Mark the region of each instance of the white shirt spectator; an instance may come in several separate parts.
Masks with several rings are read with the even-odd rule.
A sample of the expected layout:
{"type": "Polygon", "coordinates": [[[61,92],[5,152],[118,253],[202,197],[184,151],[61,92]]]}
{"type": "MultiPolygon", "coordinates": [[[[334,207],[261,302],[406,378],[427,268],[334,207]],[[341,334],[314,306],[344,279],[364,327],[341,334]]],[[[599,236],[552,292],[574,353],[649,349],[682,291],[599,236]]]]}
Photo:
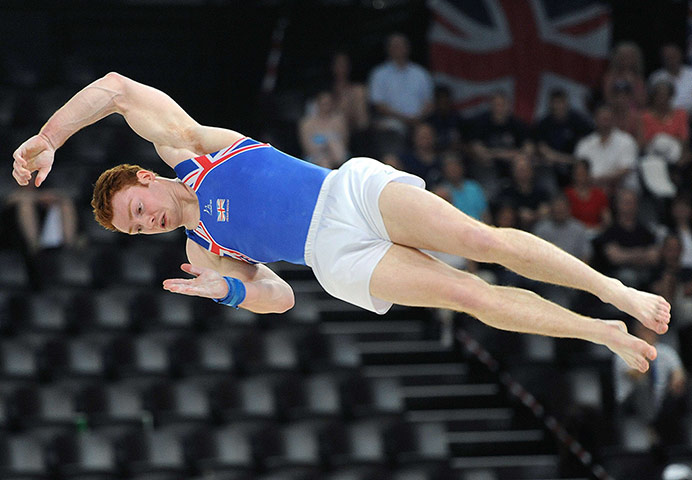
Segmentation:
{"type": "Polygon", "coordinates": [[[431,76],[422,66],[409,62],[403,67],[399,67],[393,61],[389,61],[376,67],[371,76],[369,88],[371,101],[376,104],[384,104],[393,110],[405,115],[414,116],[421,114],[426,105],[432,101],[434,89],[434,84],[431,76]]]}
{"type": "MultiPolygon", "coordinates": [[[[580,140],[575,149],[575,157],[587,159],[590,164],[592,177],[596,180],[615,173],[623,169],[635,169],[638,152],[638,147],[636,141],[630,134],[615,128],[605,142],[601,142],[601,137],[596,131],[580,140]]],[[[629,184],[633,181],[627,177],[625,181],[627,187],[637,187],[629,184]]]]}
{"type": "Polygon", "coordinates": [[[675,94],[671,101],[673,107],[683,109],[692,113],[692,67],[686,65],[682,65],[677,76],[665,69],[659,69],[652,73],[649,78],[649,85],[653,85],[662,80],[667,80],[672,82],[675,87],[675,94]]]}

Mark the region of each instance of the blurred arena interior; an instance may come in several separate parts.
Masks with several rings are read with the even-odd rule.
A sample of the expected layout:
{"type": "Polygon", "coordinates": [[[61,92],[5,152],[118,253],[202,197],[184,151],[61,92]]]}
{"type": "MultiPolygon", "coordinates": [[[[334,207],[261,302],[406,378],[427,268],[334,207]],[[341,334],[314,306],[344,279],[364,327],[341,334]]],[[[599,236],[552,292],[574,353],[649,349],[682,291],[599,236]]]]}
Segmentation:
{"type": "MultiPolygon", "coordinates": [[[[658,53],[665,44],[679,45],[687,58],[689,5],[686,1],[498,0],[99,0],[2,0],[0,10],[0,151],[5,165],[0,181],[0,221],[4,225],[0,248],[0,479],[419,480],[692,479],[692,418],[688,385],[669,407],[676,416],[657,423],[619,404],[614,360],[609,350],[578,342],[496,331],[463,314],[397,307],[381,318],[326,295],[308,268],[282,263],[271,266],[294,287],[297,305],[284,315],[260,315],[162,291],[161,280],[179,275],[186,236],[180,231],[145,239],[108,233],[93,221],[89,205],[92,185],[100,172],[118,163],[136,163],[168,176],[153,148],[114,116],[73,136],[61,150],[41,194],[26,201],[10,175],[13,150],[79,89],[113,70],[165,91],[199,122],[235,129],[301,158],[307,154],[300,135],[300,123],[312,113],[315,95],[331,88],[330,64],[336,51],[350,56],[352,81],[367,87],[372,70],[384,61],[387,36],[400,31],[410,40],[411,59],[431,72],[438,87],[449,77],[434,59],[433,25],[454,30],[455,13],[481,24],[493,12],[598,11],[597,26],[607,25],[597,81],[587,85],[572,106],[592,124],[593,107],[609,100],[601,85],[614,46],[629,40],[641,49],[645,80],[662,65],[658,53]]],[[[645,267],[646,286],[681,296],[668,334],[660,341],[679,353],[683,370],[692,367],[692,288],[692,277],[666,275],[664,240],[672,232],[673,196],[660,197],[640,179],[637,183],[641,220],[655,233],[656,263],[645,267]]],[[[411,127],[396,134],[377,128],[377,110],[368,103],[370,123],[353,128],[345,149],[352,156],[398,155],[403,163],[419,154],[411,127]]],[[[524,122],[536,179],[550,194],[546,208],[570,182],[571,167],[546,162],[534,130],[548,107],[546,102],[524,122]]],[[[481,109],[461,111],[445,148],[468,166],[477,160],[472,144],[483,139],[476,120],[481,109]]],[[[496,164],[500,177],[487,180],[482,170],[467,169],[488,197],[484,219],[500,226],[502,182],[512,181],[511,167],[496,164]]],[[[583,313],[610,315],[588,298],[552,292],[583,313]]],[[[691,186],[683,158],[680,171],[671,170],[671,181],[684,202],[691,186]]],[[[438,186],[445,187],[439,138],[433,166],[424,170],[438,186]]],[[[518,281],[501,271],[474,266],[486,278],[509,283],[518,281]]],[[[529,26],[511,22],[517,50],[523,47],[515,37],[529,26]]],[[[460,108],[463,86],[449,85],[460,108]]],[[[598,240],[593,242],[591,261],[598,261],[598,240]]],[[[527,75],[512,66],[503,76],[527,75]]],[[[575,28],[576,35],[587,34],[588,22],[575,28]]],[[[682,142],[683,155],[689,155],[689,134],[682,142]]],[[[482,108],[498,85],[486,90],[482,108]]],[[[509,91],[517,106],[522,93],[509,91]]]]}

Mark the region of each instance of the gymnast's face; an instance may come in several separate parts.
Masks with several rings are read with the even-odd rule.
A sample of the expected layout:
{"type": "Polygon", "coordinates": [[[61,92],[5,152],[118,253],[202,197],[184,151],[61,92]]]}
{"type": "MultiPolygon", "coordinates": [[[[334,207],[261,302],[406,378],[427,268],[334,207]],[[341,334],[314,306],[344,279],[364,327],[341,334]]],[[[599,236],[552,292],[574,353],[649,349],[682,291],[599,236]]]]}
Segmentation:
{"type": "Polygon", "coordinates": [[[115,193],[112,198],[113,216],[112,223],[119,231],[130,234],[152,234],[163,233],[173,230],[182,224],[179,206],[173,196],[169,185],[161,179],[157,179],[154,173],[141,169],[137,174],[139,184],[124,188],[115,193]]]}

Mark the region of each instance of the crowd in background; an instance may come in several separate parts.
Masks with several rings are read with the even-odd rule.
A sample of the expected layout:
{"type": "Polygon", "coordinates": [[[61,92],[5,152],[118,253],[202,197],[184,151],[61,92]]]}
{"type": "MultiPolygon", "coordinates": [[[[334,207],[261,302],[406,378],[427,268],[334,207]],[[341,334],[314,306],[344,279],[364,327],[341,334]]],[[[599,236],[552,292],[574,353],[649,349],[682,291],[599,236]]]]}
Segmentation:
{"type": "MultiPolygon", "coordinates": [[[[381,161],[425,178],[428,188],[470,216],[499,227],[514,227],[535,233],[625,284],[663,295],[672,305],[671,331],[658,357],[649,374],[641,376],[629,371],[624,363],[616,363],[615,395],[619,404],[642,403],[642,395],[634,395],[643,385],[657,384],[647,406],[639,409],[650,422],[662,412],[679,415],[679,402],[685,391],[685,368],[692,368],[692,167],[689,132],[692,109],[692,68],[684,64],[681,47],[670,43],[660,48],[660,67],[646,78],[642,52],[634,42],[624,42],[615,46],[601,85],[595,86],[589,97],[577,101],[559,87],[550,91],[548,111],[529,125],[514,114],[510,96],[502,90],[489,95],[488,110],[464,116],[456,108],[450,86],[435,83],[429,71],[410,60],[408,39],[400,34],[390,35],[386,47],[388,60],[372,69],[366,86],[350,81],[350,59],[346,53],[335,54],[331,68],[332,83],[310,102],[299,126],[300,141],[305,159],[335,169],[352,155],[377,155],[381,161]],[[677,408],[660,406],[672,401],[677,408]]],[[[480,274],[489,281],[529,288],[564,306],[598,318],[612,318],[619,313],[577,292],[529,281],[501,268],[445,257],[446,261],[480,274]]]]}
{"type": "MultiPolygon", "coordinates": [[[[576,99],[559,87],[549,92],[548,111],[530,124],[514,115],[511,95],[501,90],[490,94],[487,110],[463,115],[456,108],[451,86],[435,83],[428,70],[411,61],[408,39],[397,33],[386,41],[387,61],[373,68],[365,85],[351,79],[351,58],[344,51],[335,54],[330,65],[327,86],[310,99],[296,128],[303,159],[334,169],[353,156],[370,156],[424,178],[428,189],[443,197],[467,215],[495,226],[524,229],[542,237],[625,284],[663,295],[672,305],[671,331],[658,346],[659,358],[645,376],[628,369],[624,362],[614,361],[615,399],[624,408],[656,427],[653,434],[674,440],[688,392],[685,371],[692,368],[692,161],[689,133],[692,104],[692,68],[684,64],[682,50],[672,43],[661,47],[661,67],[646,77],[642,53],[636,44],[627,42],[614,46],[606,73],[588,98],[576,99]]],[[[7,198],[30,270],[40,263],[40,252],[80,242],[74,204],[62,190],[19,189],[7,198]]],[[[494,265],[478,265],[459,258],[442,257],[447,262],[476,273],[488,281],[532,289],[547,298],[576,311],[597,318],[619,318],[620,313],[585,294],[534,282],[494,265]]],[[[640,329],[634,332],[652,342],[658,340],[640,329]]],[[[34,288],[40,288],[40,275],[35,275],[34,288]]]]}

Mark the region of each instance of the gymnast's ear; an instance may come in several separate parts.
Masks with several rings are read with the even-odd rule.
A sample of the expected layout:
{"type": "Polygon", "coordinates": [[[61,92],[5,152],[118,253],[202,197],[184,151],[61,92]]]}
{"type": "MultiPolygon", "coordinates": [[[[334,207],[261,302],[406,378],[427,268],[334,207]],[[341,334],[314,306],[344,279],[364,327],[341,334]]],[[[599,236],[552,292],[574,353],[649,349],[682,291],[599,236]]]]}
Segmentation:
{"type": "Polygon", "coordinates": [[[139,182],[144,185],[147,185],[154,181],[156,176],[153,172],[152,172],[148,170],[142,169],[137,171],[136,175],[139,182]]]}

